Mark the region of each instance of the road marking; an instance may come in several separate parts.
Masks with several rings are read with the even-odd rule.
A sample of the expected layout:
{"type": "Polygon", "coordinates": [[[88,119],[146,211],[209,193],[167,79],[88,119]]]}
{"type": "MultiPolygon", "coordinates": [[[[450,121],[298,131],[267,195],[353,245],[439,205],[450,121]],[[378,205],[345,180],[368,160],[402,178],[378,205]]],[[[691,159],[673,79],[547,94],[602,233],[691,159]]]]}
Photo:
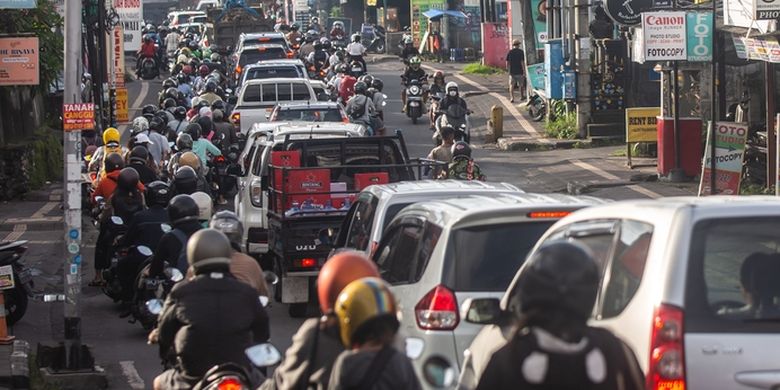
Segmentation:
{"type": "Polygon", "coordinates": [[[132,389],[137,389],[141,390],[145,388],[145,382],[140,376],[134,365],[134,361],[119,361],[123,373],[132,389]]]}
{"type": "Polygon", "coordinates": [[[63,220],[63,216],[50,216],[52,217],[29,218],[9,218],[4,221],[6,223],[11,223],[15,224],[24,223],[49,222],[58,222],[63,220]]]}
{"type": "MultiPolygon", "coordinates": [[[[142,108],[141,105],[146,98],[149,91],[149,82],[141,82],[141,89],[139,94],[133,102],[133,103],[130,107],[130,111],[138,111],[142,108]]],[[[117,127],[120,132],[122,135],[130,125],[129,123],[117,127]]],[[[130,118],[134,117],[135,112],[133,112],[133,115],[129,115],[130,118]]]]}
{"type": "MultiPolygon", "coordinates": [[[[569,162],[574,165],[609,180],[619,181],[623,179],[617,176],[585,162],[576,159],[574,160],[570,160],[569,162]]],[[[664,196],[653,191],[638,185],[630,185],[626,188],[628,188],[634,191],[650,198],[660,198],[664,196]]]]}
{"type": "Polygon", "coordinates": [[[27,225],[25,224],[16,224],[13,229],[12,232],[8,233],[1,241],[7,242],[10,241],[15,241],[19,239],[25,233],[27,229],[27,225]]]}
{"type": "Polygon", "coordinates": [[[59,203],[53,202],[47,202],[38,210],[30,217],[34,219],[41,218],[42,218],[48,213],[55,208],[58,204],[59,203]]]}

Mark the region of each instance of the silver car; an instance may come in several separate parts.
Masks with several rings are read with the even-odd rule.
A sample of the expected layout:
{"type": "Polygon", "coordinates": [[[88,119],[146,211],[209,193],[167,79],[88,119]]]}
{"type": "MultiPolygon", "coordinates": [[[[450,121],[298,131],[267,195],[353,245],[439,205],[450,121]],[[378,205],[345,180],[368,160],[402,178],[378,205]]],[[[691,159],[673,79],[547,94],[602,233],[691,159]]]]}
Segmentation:
{"type": "Polygon", "coordinates": [[[402,317],[400,333],[405,339],[409,350],[415,350],[413,364],[426,389],[441,387],[432,371],[449,371],[454,378],[462,362],[463,352],[482,326],[460,321],[459,303],[471,298],[500,297],[523,262],[527,254],[546,230],[560,218],[575,210],[604,202],[594,198],[552,194],[546,195],[521,193],[485,196],[472,196],[412,204],[399,212],[386,228],[373,256],[382,277],[391,284],[391,289],[398,300],[402,317]]]}
{"type": "MultiPolygon", "coordinates": [[[[689,197],[627,201],[585,209],[562,219],[547,232],[537,245],[560,239],[576,240],[591,248],[602,269],[601,289],[592,315],[591,325],[609,329],[626,342],[633,350],[646,376],[649,389],[776,389],[780,387],[780,221],[780,199],[772,197],[733,197],[719,196],[706,198],[689,197]]],[[[514,306],[508,303],[518,279],[517,275],[502,300],[472,300],[463,304],[463,314],[469,322],[487,323],[468,349],[460,380],[460,388],[471,389],[475,387],[492,353],[503,345],[515,324],[514,306]]]]}

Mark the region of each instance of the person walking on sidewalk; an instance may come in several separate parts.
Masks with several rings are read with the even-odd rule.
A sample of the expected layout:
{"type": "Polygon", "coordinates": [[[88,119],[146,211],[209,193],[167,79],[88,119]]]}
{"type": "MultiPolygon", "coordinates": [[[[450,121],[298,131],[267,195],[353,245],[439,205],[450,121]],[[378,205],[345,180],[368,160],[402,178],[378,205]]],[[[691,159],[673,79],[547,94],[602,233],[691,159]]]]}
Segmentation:
{"type": "Polygon", "coordinates": [[[510,102],[514,102],[514,93],[516,86],[520,88],[521,100],[526,100],[525,56],[523,51],[520,47],[521,41],[516,39],[513,42],[513,48],[508,53],[506,59],[510,76],[509,77],[509,86],[510,102]]]}

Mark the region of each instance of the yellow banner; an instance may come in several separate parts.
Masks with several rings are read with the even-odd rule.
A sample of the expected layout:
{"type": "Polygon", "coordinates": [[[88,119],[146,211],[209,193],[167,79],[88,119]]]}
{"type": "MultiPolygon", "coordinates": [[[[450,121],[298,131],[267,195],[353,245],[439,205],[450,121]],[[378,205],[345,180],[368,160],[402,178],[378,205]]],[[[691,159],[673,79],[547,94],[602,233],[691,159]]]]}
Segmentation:
{"type": "Polygon", "coordinates": [[[626,143],[639,142],[657,142],[657,125],[656,127],[657,118],[660,114],[660,107],[642,107],[638,108],[626,108],[626,143]]]}
{"type": "Polygon", "coordinates": [[[367,6],[371,6],[375,7],[377,4],[377,0],[366,0],[366,4],[367,6]]]}
{"type": "Polygon", "coordinates": [[[129,121],[128,114],[128,103],[127,88],[116,88],[116,110],[117,122],[122,123],[129,121]]]}

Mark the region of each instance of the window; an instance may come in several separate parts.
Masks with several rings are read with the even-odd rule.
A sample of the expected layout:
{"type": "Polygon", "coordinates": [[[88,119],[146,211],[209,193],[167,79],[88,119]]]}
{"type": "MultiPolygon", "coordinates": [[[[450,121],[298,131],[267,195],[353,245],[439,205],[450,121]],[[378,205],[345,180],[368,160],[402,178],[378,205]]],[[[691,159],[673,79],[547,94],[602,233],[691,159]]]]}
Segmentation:
{"type": "Polygon", "coordinates": [[[243,102],[261,102],[262,86],[260,85],[252,85],[246,87],[243,93],[243,102]]]}
{"type": "Polygon", "coordinates": [[[378,199],[372,196],[365,196],[361,195],[351,221],[346,241],[346,247],[353,248],[359,250],[365,250],[369,248],[372,227],[375,216],[376,207],[378,203],[378,199]]]}
{"type": "Polygon", "coordinates": [[[694,228],[690,257],[686,295],[686,320],[691,319],[691,330],[711,332],[732,330],[737,331],[772,329],[777,330],[777,323],[780,319],[780,220],[776,217],[718,219],[700,222],[694,228]]]}
{"type": "Polygon", "coordinates": [[[428,262],[441,234],[441,227],[426,222],[424,225],[400,223],[390,230],[383,240],[374,256],[382,278],[392,285],[397,285],[417,282],[422,277],[428,262]]]}
{"type": "Polygon", "coordinates": [[[411,204],[412,203],[398,203],[389,206],[386,210],[383,223],[383,230],[387,228],[387,226],[391,223],[393,219],[402,209],[411,204]]]}
{"type": "Polygon", "coordinates": [[[274,119],[276,121],[302,121],[325,122],[341,122],[341,115],[338,109],[279,109],[274,119]]]}
{"type": "Polygon", "coordinates": [[[292,97],[292,89],[291,84],[287,83],[281,83],[277,84],[277,101],[290,101],[292,97]]]}
{"type": "Polygon", "coordinates": [[[294,67],[260,67],[258,68],[252,68],[248,70],[244,81],[249,80],[256,79],[279,78],[299,78],[300,76],[296,68],[294,67]]]}
{"type": "Polygon", "coordinates": [[[262,84],[262,102],[275,102],[277,99],[277,84],[262,84]]]}
{"type": "Polygon", "coordinates": [[[653,231],[653,226],[642,222],[625,220],[620,223],[619,238],[613,251],[612,260],[608,263],[604,282],[602,283],[604,291],[601,300],[599,318],[603,319],[615,317],[621,313],[631,300],[639,287],[643,275],[653,231]]]}
{"type": "Polygon", "coordinates": [[[309,100],[311,99],[311,94],[307,85],[302,83],[295,83],[291,86],[293,86],[293,90],[292,94],[293,94],[292,100],[296,101],[309,100]]]}

